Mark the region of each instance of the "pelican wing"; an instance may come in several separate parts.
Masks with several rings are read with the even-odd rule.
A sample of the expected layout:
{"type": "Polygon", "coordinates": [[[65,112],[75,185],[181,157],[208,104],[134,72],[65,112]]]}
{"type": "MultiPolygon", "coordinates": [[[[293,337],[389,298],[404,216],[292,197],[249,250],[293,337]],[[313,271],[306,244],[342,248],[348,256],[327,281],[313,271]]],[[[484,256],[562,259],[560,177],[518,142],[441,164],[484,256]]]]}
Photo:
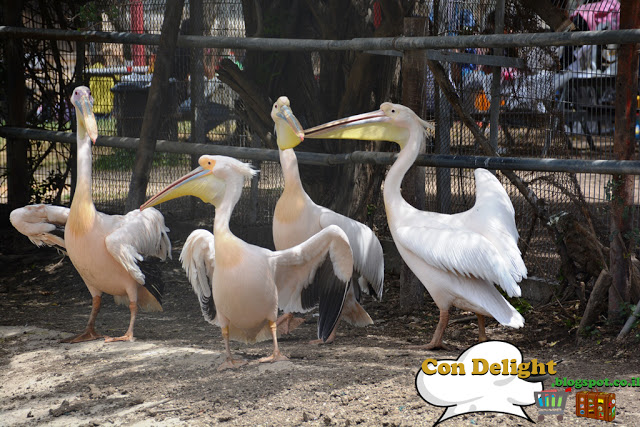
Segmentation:
{"type": "Polygon", "coordinates": [[[180,260],[195,293],[197,295],[202,313],[206,321],[213,324],[216,314],[216,310],[212,294],[212,280],[214,269],[215,255],[214,236],[210,231],[200,229],[192,232],[187,239],[180,255],[180,260]]]}
{"type": "Polygon", "coordinates": [[[447,223],[439,222],[433,218],[428,222],[423,222],[419,225],[397,227],[394,237],[406,248],[432,266],[462,276],[479,278],[497,284],[506,291],[509,296],[520,296],[520,289],[510,270],[509,266],[497,248],[484,236],[471,230],[454,227],[447,223]]]}
{"type": "Polygon", "coordinates": [[[61,249],[66,249],[64,238],[52,233],[63,235],[69,212],[69,208],[43,204],[27,206],[13,210],[10,215],[10,220],[12,224],[18,231],[26,236],[37,246],[47,245],[50,246],[55,246],[61,249]]]}
{"type": "Polygon", "coordinates": [[[475,173],[476,189],[476,201],[472,209],[461,214],[465,227],[481,234],[493,244],[506,262],[512,276],[517,282],[527,277],[527,270],[517,244],[519,236],[515,221],[515,211],[506,191],[496,177],[489,171],[482,169],[476,169],[475,173]]]}
{"type": "MultiPolygon", "coordinates": [[[[382,299],[384,272],[384,259],[382,247],[374,232],[367,226],[359,222],[347,217],[336,213],[328,209],[323,208],[320,218],[320,224],[323,229],[332,224],[339,226],[347,235],[352,250],[355,270],[371,285],[373,292],[371,292],[378,300],[382,299]]],[[[362,282],[360,286],[365,293],[370,293],[368,287],[362,282]]]]}
{"type": "Polygon", "coordinates": [[[128,213],[124,216],[102,216],[102,220],[111,224],[111,231],[105,238],[105,244],[108,251],[132,276],[138,283],[144,284],[146,278],[136,263],[143,260],[145,256],[153,256],[164,260],[167,256],[171,259],[171,244],[167,234],[169,230],[165,225],[163,215],[153,207],[141,211],[137,209],[128,213]]]}
{"type": "Polygon", "coordinates": [[[297,246],[284,250],[272,253],[279,306],[284,312],[296,312],[307,311],[319,302],[320,317],[318,324],[318,337],[326,340],[333,329],[339,317],[346,295],[350,278],[353,272],[353,257],[346,234],[337,226],[331,225],[297,246]]]}

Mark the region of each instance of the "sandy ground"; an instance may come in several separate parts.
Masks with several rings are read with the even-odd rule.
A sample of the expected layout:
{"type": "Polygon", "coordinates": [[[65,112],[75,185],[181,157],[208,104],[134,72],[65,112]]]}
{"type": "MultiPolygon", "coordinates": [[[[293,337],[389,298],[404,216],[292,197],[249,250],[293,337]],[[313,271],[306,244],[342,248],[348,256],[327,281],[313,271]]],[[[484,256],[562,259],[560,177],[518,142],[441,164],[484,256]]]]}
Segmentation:
{"type": "MultiPolygon", "coordinates": [[[[105,343],[101,340],[77,344],[60,344],[59,340],[83,329],[91,307],[89,294],[70,262],[50,249],[36,249],[10,233],[5,233],[0,253],[0,425],[235,425],[308,426],[339,425],[394,426],[433,425],[445,410],[422,401],[415,388],[415,375],[426,357],[454,359],[477,340],[476,321],[453,323],[444,338],[458,350],[431,352],[412,349],[413,345],[426,343],[435,329],[439,313],[427,296],[423,310],[405,315],[398,305],[398,277],[388,273],[383,303],[367,299],[364,305],[376,324],[361,329],[342,324],[335,344],[313,347],[307,342],[315,337],[316,323],[312,313],[306,315],[307,322],[279,342],[289,361],[261,365],[257,360],[273,350],[270,342],[248,345],[232,342],[232,352],[249,360],[250,364],[233,371],[217,372],[223,349],[220,331],[203,321],[195,298],[177,260],[183,238],[174,235],[174,260],[165,264],[166,284],[164,312],[139,314],[135,342],[105,343]]],[[[557,377],[596,379],[627,379],[640,376],[638,338],[632,337],[618,345],[613,338],[619,327],[603,325],[578,347],[572,330],[578,310],[570,303],[536,308],[525,314],[526,326],[516,332],[489,321],[487,331],[490,338],[505,340],[522,349],[525,359],[563,360],[558,369],[557,377]]],[[[601,388],[601,392],[616,392],[618,413],[614,425],[636,426],[640,415],[640,388],[601,388]]],[[[123,334],[130,318],[127,307],[117,306],[106,296],[96,329],[108,335],[123,334]]],[[[498,413],[469,413],[443,422],[444,426],[491,425],[530,425],[526,419],[498,413]]],[[[563,423],[548,415],[542,425],[605,425],[600,421],[576,418],[574,392],[570,395],[563,423]]],[[[531,405],[524,410],[534,420],[538,420],[539,410],[531,405]]],[[[455,312],[451,319],[462,319],[469,313],[455,312]]]]}

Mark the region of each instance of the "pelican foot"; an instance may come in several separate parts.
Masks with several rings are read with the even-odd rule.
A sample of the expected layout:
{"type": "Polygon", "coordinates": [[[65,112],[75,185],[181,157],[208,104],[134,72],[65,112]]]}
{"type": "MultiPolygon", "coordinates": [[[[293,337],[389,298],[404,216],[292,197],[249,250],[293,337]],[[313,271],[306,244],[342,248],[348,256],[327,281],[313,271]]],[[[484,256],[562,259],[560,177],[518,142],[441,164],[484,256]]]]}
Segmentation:
{"type": "Polygon", "coordinates": [[[314,345],[323,345],[333,343],[336,337],[335,327],[334,329],[329,336],[325,342],[321,339],[313,340],[309,342],[309,344],[314,345]]]}
{"type": "Polygon", "coordinates": [[[289,360],[288,357],[287,357],[278,351],[276,352],[275,352],[270,356],[259,359],[259,362],[262,363],[270,362],[285,361],[289,360]]]}
{"type": "Polygon", "coordinates": [[[135,337],[134,336],[125,334],[126,335],[124,335],[120,337],[111,337],[105,336],[105,342],[110,342],[127,341],[131,341],[131,342],[135,341],[135,337]]]}
{"type": "Polygon", "coordinates": [[[76,343],[95,340],[104,337],[98,334],[93,330],[86,330],[82,333],[78,335],[63,339],[58,342],[62,343],[76,343]]]}
{"type": "Polygon", "coordinates": [[[295,329],[305,322],[305,318],[295,318],[292,314],[288,313],[281,316],[276,321],[278,333],[281,334],[288,334],[295,329]]]}
{"type": "Polygon", "coordinates": [[[248,361],[244,359],[239,359],[227,358],[226,361],[219,365],[217,369],[218,371],[222,371],[228,369],[235,369],[245,365],[249,362],[248,361]]]}

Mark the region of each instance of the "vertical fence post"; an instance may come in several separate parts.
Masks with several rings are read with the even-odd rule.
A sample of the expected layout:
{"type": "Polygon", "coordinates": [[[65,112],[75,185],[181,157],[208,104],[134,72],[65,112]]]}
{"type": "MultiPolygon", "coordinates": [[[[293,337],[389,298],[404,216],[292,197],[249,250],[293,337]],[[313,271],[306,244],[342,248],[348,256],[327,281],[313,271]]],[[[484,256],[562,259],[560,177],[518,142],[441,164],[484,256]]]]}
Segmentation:
{"type": "MultiPolygon", "coordinates": [[[[499,125],[499,121],[501,98],[501,66],[494,66],[492,72],[491,98],[490,111],[490,144],[496,152],[498,147],[499,125]]],[[[495,11],[495,34],[504,34],[504,29],[505,5],[505,0],[497,0],[495,11]]],[[[493,55],[502,55],[501,49],[495,48],[493,50],[493,55]]]]}
{"type": "MultiPolygon", "coordinates": [[[[25,127],[25,85],[24,56],[22,38],[6,38],[4,42],[4,57],[7,74],[6,91],[8,109],[7,126],[25,127]]],[[[7,172],[8,204],[11,209],[28,204],[30,199],[28,153],[29,140],[12,138],[7,138],[7,172]]],[[[3,14],[6,25],[18,27],[22,27],[22,12],[23,4],[22,0],[3,0],[3,14]]]]}
{"type": "MultiPolygon", "coordinates": [[[[451,139],[450,133],[452,125],[452,116],[451,107],[447,99],[443,94],[441,87],[438,85],[435,91],[435,119],[437,123],[435,138],[435,153],[446,155],[450,154],[451,139]]],[[[451,172],[450,168],[436,168],[436,200],[438,212],[448,214],[451,210],[451,172]]],[[[435,17],[434,25],[435,35],[439,34],[442,30],[446,31],[448,20],[448,3],[446,0],[442,2],[434,2],[433,16],[435,17]]]]}
{"type": "MultiPolygon", "coordinates": [[[[424,52],[411,50],[404,52],[402,60],[402,103],[416,112],[419,116],[424,117],[426,109],[426,92],[427,74],[426,58],[424,52]]],[[[426,177],[424,168],[413,165],[405,176],[402,188],[403,196],[408,203],[419,209],[425,209],[426,205],[425,182],[426,177]]],[[[411,309],[422,305],[424,293],[424,287],[407,265],[403,264],[401,271],[400,284],[401,306],[411,309]]],[[[428,18],[415,17],[413,18],[404,18],[404,36],[422,36],[427,34],[428,18]]]]}
{"type": "MultiPolygon", "coordinates": [[[[629,302],[631,268],[630,261],[631,254],[637,244],[631,235],[632,225],[632,212],[634,189],[634,177],[629,175],[612,175],[611,208],[612,213],[610,226],[611,234],[610,267],[612,278],[612,284],[609,290],[609,304],[608,311],[610,317],[618,317],[621,313],[622,303],[629,302]]],[[[638,83],[638,44],[623,44],[618,47],[618,70],[615,91],[615,120],[614,153],[617,160],[630,160],[635,158],[635,118],[636,98],[639,90],[638,83]]],[[[640,28],[640,2],[636,0],[621,0],[620,29],[640,28]]]]}

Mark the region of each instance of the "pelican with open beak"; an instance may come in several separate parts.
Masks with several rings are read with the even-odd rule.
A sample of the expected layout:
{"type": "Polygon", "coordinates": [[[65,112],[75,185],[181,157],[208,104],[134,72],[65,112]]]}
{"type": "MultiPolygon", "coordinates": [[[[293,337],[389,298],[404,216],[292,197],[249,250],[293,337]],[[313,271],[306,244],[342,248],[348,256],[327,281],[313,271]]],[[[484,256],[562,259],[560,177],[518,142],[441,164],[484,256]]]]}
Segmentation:
{"type": "Polygon", "coordinates": [[[392,141],[400,145],[401,150],[395,162],[389,170],[384,185],[383,193],[389,228],[401,256],[428,291],[440,310],[440,319],[432,340],[424,349],[445,348],[442,338],[449,319],[449,307],[454,306],[477,313],[479,323],[479,341],[485,341],[484,316],[492,316],[502,324],[515,328],[523,327],[524,319],[493,285],[498,284],[510,297],[521,295],[518,283],[528,274],[517,243],[519,237],[515,222],[515,212],[507,193],[494,175],[483,169],[476,169],[476,201],[474,207],[466,212],[450,215],[417,210],[404,200],[400,192],[402,179],[416,159],[425,140],[425,131],[434,129],[432,124],[421,119],[408,107],[384,102],[378,110],[338,120],[305,130],[305,138],[330,138],[392,141]]]}
{"type": "Polygon", "coordinates": [[[272,338],[274,347],[273,354],[260,362],[286,360],[278,348],[276,319],[279,307],[286,311],[307,311],[314,307],[322,294],[318,332],[318,337],[326,341],[340,314],[353,268],[353,260],[347,237],[339,227],[330,227],[289,249],[274,252],[242,241],[229,230],[229,223],[232,212],[241,195],[245,179],[250,178],[256,173],[250,165],[228,157],[204,155],[199,160],[200,167],[171,184],[143,205],[141,210],[183,195],[194,195],[216,207],[213,229],[213,234],[205,230],[197,230],[191,233],[184,245],[180,259],[199,301],[205,320],[221,328],[225,347],[226,360],[217,369],[235,368],[247,362],[232,358],[229,345],[229,339],[251,343],[272,338]],[[309,282],[316,270],[327,259],[337,280],[329,282],[309,282]]]}

